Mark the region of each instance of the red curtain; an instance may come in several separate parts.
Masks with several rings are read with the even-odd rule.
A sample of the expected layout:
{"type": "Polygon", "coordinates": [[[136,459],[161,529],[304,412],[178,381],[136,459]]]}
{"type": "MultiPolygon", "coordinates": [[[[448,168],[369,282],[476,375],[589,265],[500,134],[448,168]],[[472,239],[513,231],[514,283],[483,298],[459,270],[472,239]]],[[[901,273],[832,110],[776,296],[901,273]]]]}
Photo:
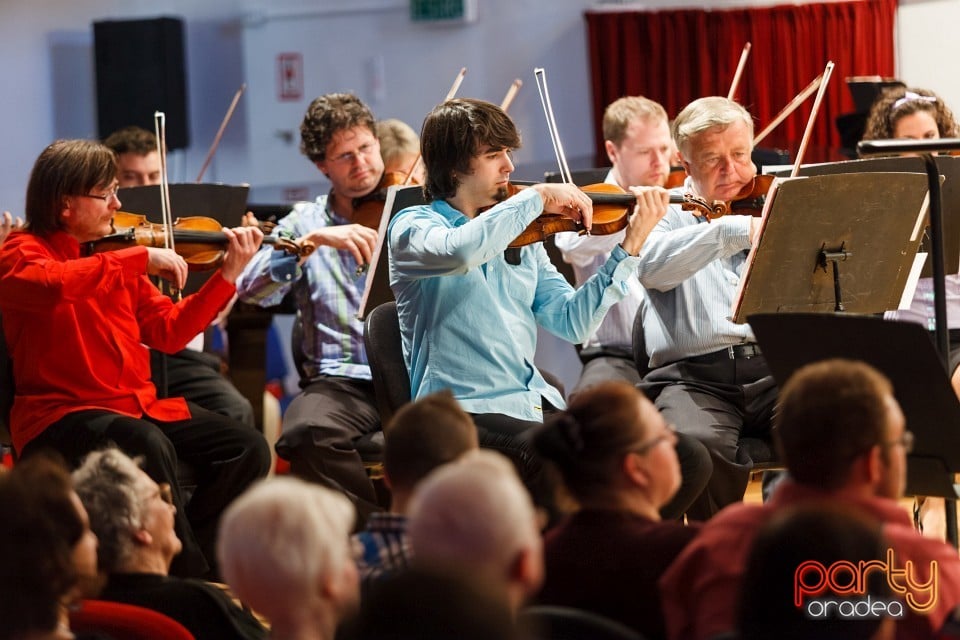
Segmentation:
{"type": "MultiPolygon", "coordinates": [[[[604,107],[623,95],[644,95],[663,104],[671,118],[693,99],[710,95],[727,95],[745,43],[753,45],[734,97],[753,114],[758,133],[832,61],[836,63],[813,129],[804,162],[839,159],[840,136],[835,124],[836,117],[855,110],[844,78],[863,75],[893,76],[894,70],[894,28],[897,0],[866,0],[860,1],[724,10],[619,11],[586,11],[592,80],[595,133],[598,157],[603,157],[601,120],[604,107]]],[[[808,120],[815,93],[762,142],[761,146],[783,148],[795,155],[808,120]]]]}

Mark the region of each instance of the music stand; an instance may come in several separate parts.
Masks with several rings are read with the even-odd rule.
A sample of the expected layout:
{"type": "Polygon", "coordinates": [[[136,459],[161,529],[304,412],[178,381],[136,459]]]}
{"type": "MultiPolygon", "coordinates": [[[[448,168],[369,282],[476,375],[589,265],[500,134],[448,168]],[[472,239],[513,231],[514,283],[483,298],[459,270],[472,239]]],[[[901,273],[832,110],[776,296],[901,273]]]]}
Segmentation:
{"type": "MultiPolygon", "coordinates": [[[[946,274],[956,274],[960,268],[960,157],[942,155],[935,158],[936,165],[941,177],[941,192],[943,204],[944,248],[946,274]]],[[[907,172],[926,173],[924,159],[917,157],[877,157],[873,158],[801,166],[798,176],[808,176],[871,172],[907,172]]],[[[922,277],[932,277],[932,260],[927,259],[923,268],[922,277]]],[[[779,169],[769,172],[773,175],[788,177],[791,171],[779,169]]],[[[926,236],[920,250],[930,253],[926,236]]]]}
{"type": "Polygon", "coordinates": [[[907,419],[907,428],[915,434],[914,450],[909,456],[907,475],[907,493],[913,495],[940,496],[956,500],[960,495],[951,475],[960,472],[960,431],[954,428],[960,421],[960,406],[928,331],[916,323],[885,320],[874,317],[833,314],[760,314],[750,316],[749,321],[775,379],[781,387],[797,369],[812,362],[839,357],[864,361],[885,374],[893,383],[895,395],[907,419]]]}
{"type": "Polygon", "coordinates": [[[388,188],[383,211],[378,229],[378,240],[366,276],[366,281],[357,315],[358,319],[364,320],[368,311],[383,303],[395,300],[389,284],[389,273],[387,257],[387,228],[390,221],[400,210],[409,207],[428,203],[421,186],[411,186],[405,187],[396,185],[388,188]]]}
{"type": "Polygon", "coordinates": [[[762,313],[848,311],[858,313],[878,313],[898,306],[918,248],[926,209],[927,181],[925,175],[908,173],[862,173],[791,179],[776,181],[766,201],[759,238],[750,251],[732,312],[733,321],[743,323],[751,314],[762,313]]]}

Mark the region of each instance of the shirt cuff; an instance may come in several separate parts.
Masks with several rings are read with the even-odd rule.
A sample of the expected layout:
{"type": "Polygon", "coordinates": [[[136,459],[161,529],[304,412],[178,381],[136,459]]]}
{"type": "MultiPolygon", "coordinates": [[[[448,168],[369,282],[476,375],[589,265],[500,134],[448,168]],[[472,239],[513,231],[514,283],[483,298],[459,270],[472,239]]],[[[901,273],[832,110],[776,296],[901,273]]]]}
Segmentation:
{"type": "Polygon", "coordinates": [[[273,250],[270,257],[269,269],[271,278],[274,282],[283,283],[291,282],[297,278],[299,269],[298,258],[283,251],[273,250]]]}

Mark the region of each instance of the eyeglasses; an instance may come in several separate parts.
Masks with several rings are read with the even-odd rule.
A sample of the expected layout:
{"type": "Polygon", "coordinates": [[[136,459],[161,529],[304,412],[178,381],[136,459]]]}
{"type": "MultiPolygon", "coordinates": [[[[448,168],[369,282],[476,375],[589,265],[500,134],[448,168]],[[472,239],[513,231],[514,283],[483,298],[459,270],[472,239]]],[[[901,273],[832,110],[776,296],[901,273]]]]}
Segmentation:
{"type": "Polygon", "coordinates": [[[375,142],[368,142],[359,147],[354,151],[343,153],[329,159],[328,161],[335,164],[345,165],[352,164],[361,156],[365,158],[371,156],[377,151],[375,142]]]}
{"type": "Polygon", "coordinates": [[[905,430],[901,436],[895,440],[882,443],[883,447],[888,448],[893,446],[900,445],[904,448],[904,452],[908,454],[912,452],[914,445],[914,435],[910,430],[905,430]]]}
{"type": "Polygon", "coordinates": [[[676,441],[676,427],[671,424],[666,424],[664,432],[639,445],[636,447],[630,449],[630,452],[642,455],[646,453],[654,447],[664,441],[676,441]]]}
{"type": "Polygon", "coordinates": [[[80,197],[86,197],[98,199],[108,202],[113,198],[118,199],[118,194],[119,186],[115,186],[115,187],[105,194],[101,195],[95,194],[79,194],[80,197]]]}

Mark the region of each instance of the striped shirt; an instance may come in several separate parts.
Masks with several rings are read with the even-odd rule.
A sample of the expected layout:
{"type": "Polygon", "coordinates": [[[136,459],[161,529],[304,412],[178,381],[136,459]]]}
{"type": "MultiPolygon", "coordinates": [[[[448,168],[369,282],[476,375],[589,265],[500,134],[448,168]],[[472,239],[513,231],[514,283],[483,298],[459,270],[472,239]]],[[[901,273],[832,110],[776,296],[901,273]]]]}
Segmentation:
{"type": "MultiPolygon", "coordinates": [[[[371,376],[363,340],[363,323],[357,315],[367,276],[365,271],[357,277],[358,263],[349,251],[320,245],[300,266],[296,257],[265,245],[248,264],[237,281],[238,294],[242,300],[264,307],[279,304],[286,294],[292,290],[303,324],[303,353],[306,357],[304,367],[308,380],[322,374],[369,380],[371,376]]],[[[336,215],[330,208],[325,195],[312,202],[297,203],[289,214],[279,221],[272,235],[296,239],[317,228],[350,224],[347,220],[336,215]]]]}
{"type": "Polygon", "coordinates": [[[681,209],[679,205],[671,205],[666,215],[648,237],[640,254],[639,280],[645,288],[645,296],[640,308],[650,366],[655,367],[686,358],[716,351],[738,343],[755,341],[749,324],[735,324],[731,318],[732,307],[746,262],[746,252],[750,247],[750,216],[728,215],[709,222],[681,209]]]}
{"type": "Polygon", "coordinates": [[[362,583],[366,586],[372,581],[380,577],[406,568],[412,555],[407,529],[407,517],[402,515],[389,513],[373,513],[368,518],[367,528],[351,536],[352,551],[362,583]]]}

